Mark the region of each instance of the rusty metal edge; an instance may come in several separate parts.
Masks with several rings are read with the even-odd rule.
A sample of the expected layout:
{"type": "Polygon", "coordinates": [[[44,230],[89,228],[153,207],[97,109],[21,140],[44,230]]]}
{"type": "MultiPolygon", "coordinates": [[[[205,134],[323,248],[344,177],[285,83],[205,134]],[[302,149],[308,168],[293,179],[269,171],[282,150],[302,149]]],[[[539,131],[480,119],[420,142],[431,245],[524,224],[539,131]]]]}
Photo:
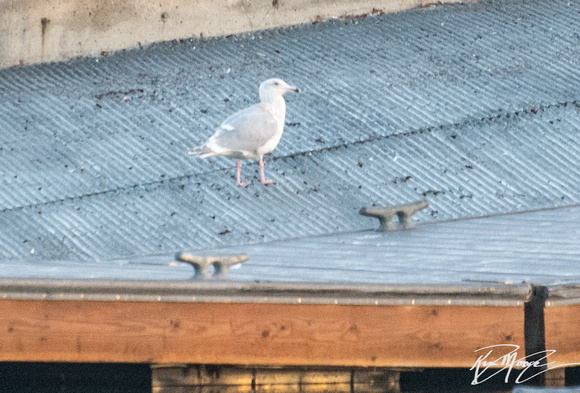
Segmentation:
{"type": "Polygon", "coordinates": [[[248,303],[321,304],[352,305],[419,305],[474,306],[522,306],[529,300],[532,288],[529,284],[508,285],[499,283],[469,283],[454,285],[428,285],[386,284],[382,285],[352,284],[326,284],[314,283],[215,281],[211,282],[181,281],[95,280],[31,279],[11,278],[0,280],[0,299],[27,300],[66,300],[158,302],[248,303]]]}

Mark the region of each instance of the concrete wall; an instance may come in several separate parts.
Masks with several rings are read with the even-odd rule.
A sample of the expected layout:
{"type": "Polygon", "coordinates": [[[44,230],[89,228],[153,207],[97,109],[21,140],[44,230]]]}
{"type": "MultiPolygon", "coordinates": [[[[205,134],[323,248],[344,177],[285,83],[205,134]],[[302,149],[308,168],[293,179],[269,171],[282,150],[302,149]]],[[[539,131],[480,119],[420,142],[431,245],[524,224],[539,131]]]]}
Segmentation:
{"type": "Polygon", "coordinates": [[[143,0],[0,0],[0,67],[67,59],[78,56],[94,54],[161,41],[191,37],[224,35],[241,32],[310,22],[328,18],[371,13],[374,9],[386,12],[393,12],[418,6],[425,0],[165,0],[161,1],[143,0]]]}

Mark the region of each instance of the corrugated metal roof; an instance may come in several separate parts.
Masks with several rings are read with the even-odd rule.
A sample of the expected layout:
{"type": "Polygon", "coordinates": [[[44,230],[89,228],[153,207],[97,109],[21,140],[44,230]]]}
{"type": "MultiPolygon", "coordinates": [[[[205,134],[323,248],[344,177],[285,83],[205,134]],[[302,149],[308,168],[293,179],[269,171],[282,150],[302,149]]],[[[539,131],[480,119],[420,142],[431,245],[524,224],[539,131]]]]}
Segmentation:
{"type": "MultiPolygon", "coordinates": [[[[335,21],[218,39],[165,43],[104,57],[0,70],[0,204],[0,259],[7,261],[97,260],[303,237],[366,229],[375,225],[357,213],[360,207],[376,204],[397,204],[428,198],[431,208],[416,215],[420,223],[580,203],[580,109],[579,3],[566,1],[540,2],[508,1],[446,6],[351,21],[335,21]],[[273,187],[236,188],[232,179],[236,163],[222,158],[204,162],[185,155],[186,149],[206,139],[226,115],[256,100],[259,81],[275,75],[303,88],[305,93],[288,98],[287,129],[265,170],[280,183],[273,187]]],[[[256,178],[257,164],[247,162],[243,175],[256,178]]]]}
{"type": "MultiPolygon", "coordinates": [[[[414,230],[389,233],[363,231],[258,244],[202,250],[201,255],[248,254],[251,260],[229,269],[229,275],[233,280],[255,282],[269,281],[280,282],[346,283],[430,285],[477,283],[482,284],[528,283],[556,285],[580,281],[580,206],[576,207],[419,225],[414,230]]],[[[30,277],[62,279],[88,279],[188,280],[193,274],[192,267],[182,263],[175,263],[172,255],[158,255],[145,258],[127,259],[98,263],[59,262],[39,263],[24,261],[2,263],[2,276],[7,277],[30,277]]]]}
{"type": "Polygon", "coordinates": [[[231,273],[232,278],[250,280],[258,278],[272,280],[358,282],[425,284],[459,283],[463,282],[532,283],[536,284],[580,281],[580,207],[562,209],[503,216],[420,225],[415,230],[390,233],[362,232],[224,249],[218,250],[227,254],[242,251],[250,255],[250,260],[231,273]]]}

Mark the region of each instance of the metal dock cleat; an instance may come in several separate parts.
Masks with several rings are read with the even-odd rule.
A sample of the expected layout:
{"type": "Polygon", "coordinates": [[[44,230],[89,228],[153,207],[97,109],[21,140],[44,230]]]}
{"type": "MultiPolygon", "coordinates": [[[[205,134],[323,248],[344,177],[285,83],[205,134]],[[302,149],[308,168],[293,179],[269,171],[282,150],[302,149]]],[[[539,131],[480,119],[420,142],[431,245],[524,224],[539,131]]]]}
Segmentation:
{"type": "Polygon", "coordinates": [[[192,279],[197,280],[210,280],[215,279],[219,280],[228,279],[228,268],[233,265],[247,261],[250,256],[243,254],[239,255],[221,256],[199,256],[184,252],[178,252],[175,257],[177,261],[178,261],[190,264],[194,267],[194,274],[192,279]],[[213,264],[214,270],[213,274],[210,274],[209,269],[213,264]]]}
{"type": "Polygon", "coordinates": [[[359,212],[361,215],[378,218],[380,222],[380,227],[376,230],[379,232],[387,232],[412,229],[414,227],[411,219],[413,214],[429,206],[429,202],[424,200],[404,205],[385,207],[362,208],[359,212]],[[399,220],[398,224],[393,223],[393,218],[396,214],[399,220]]]}

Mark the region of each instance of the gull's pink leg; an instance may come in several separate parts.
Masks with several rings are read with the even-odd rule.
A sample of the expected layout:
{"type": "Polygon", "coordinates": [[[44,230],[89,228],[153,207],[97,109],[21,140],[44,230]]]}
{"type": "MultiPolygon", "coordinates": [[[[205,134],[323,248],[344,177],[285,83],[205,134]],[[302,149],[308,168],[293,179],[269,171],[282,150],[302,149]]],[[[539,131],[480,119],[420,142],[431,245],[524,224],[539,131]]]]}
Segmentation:
{"type": "Polygon", "coordinates": [[[263,156],[260,156],[259,161],[260,172],[261,178],[261,182],[263,185],[272,184],[276,184],[276,182],[272,180],[268,179],[265,179],[264,169],[263,156]]]}
{"type": "Polygon", "coordinates": [[[238,160],[237,167],[236,181],[236,185],[242,187],[246,187],[252,183],[250,182],[240,182],[240,178],[242,165],[241,160],[238,160]]]}

